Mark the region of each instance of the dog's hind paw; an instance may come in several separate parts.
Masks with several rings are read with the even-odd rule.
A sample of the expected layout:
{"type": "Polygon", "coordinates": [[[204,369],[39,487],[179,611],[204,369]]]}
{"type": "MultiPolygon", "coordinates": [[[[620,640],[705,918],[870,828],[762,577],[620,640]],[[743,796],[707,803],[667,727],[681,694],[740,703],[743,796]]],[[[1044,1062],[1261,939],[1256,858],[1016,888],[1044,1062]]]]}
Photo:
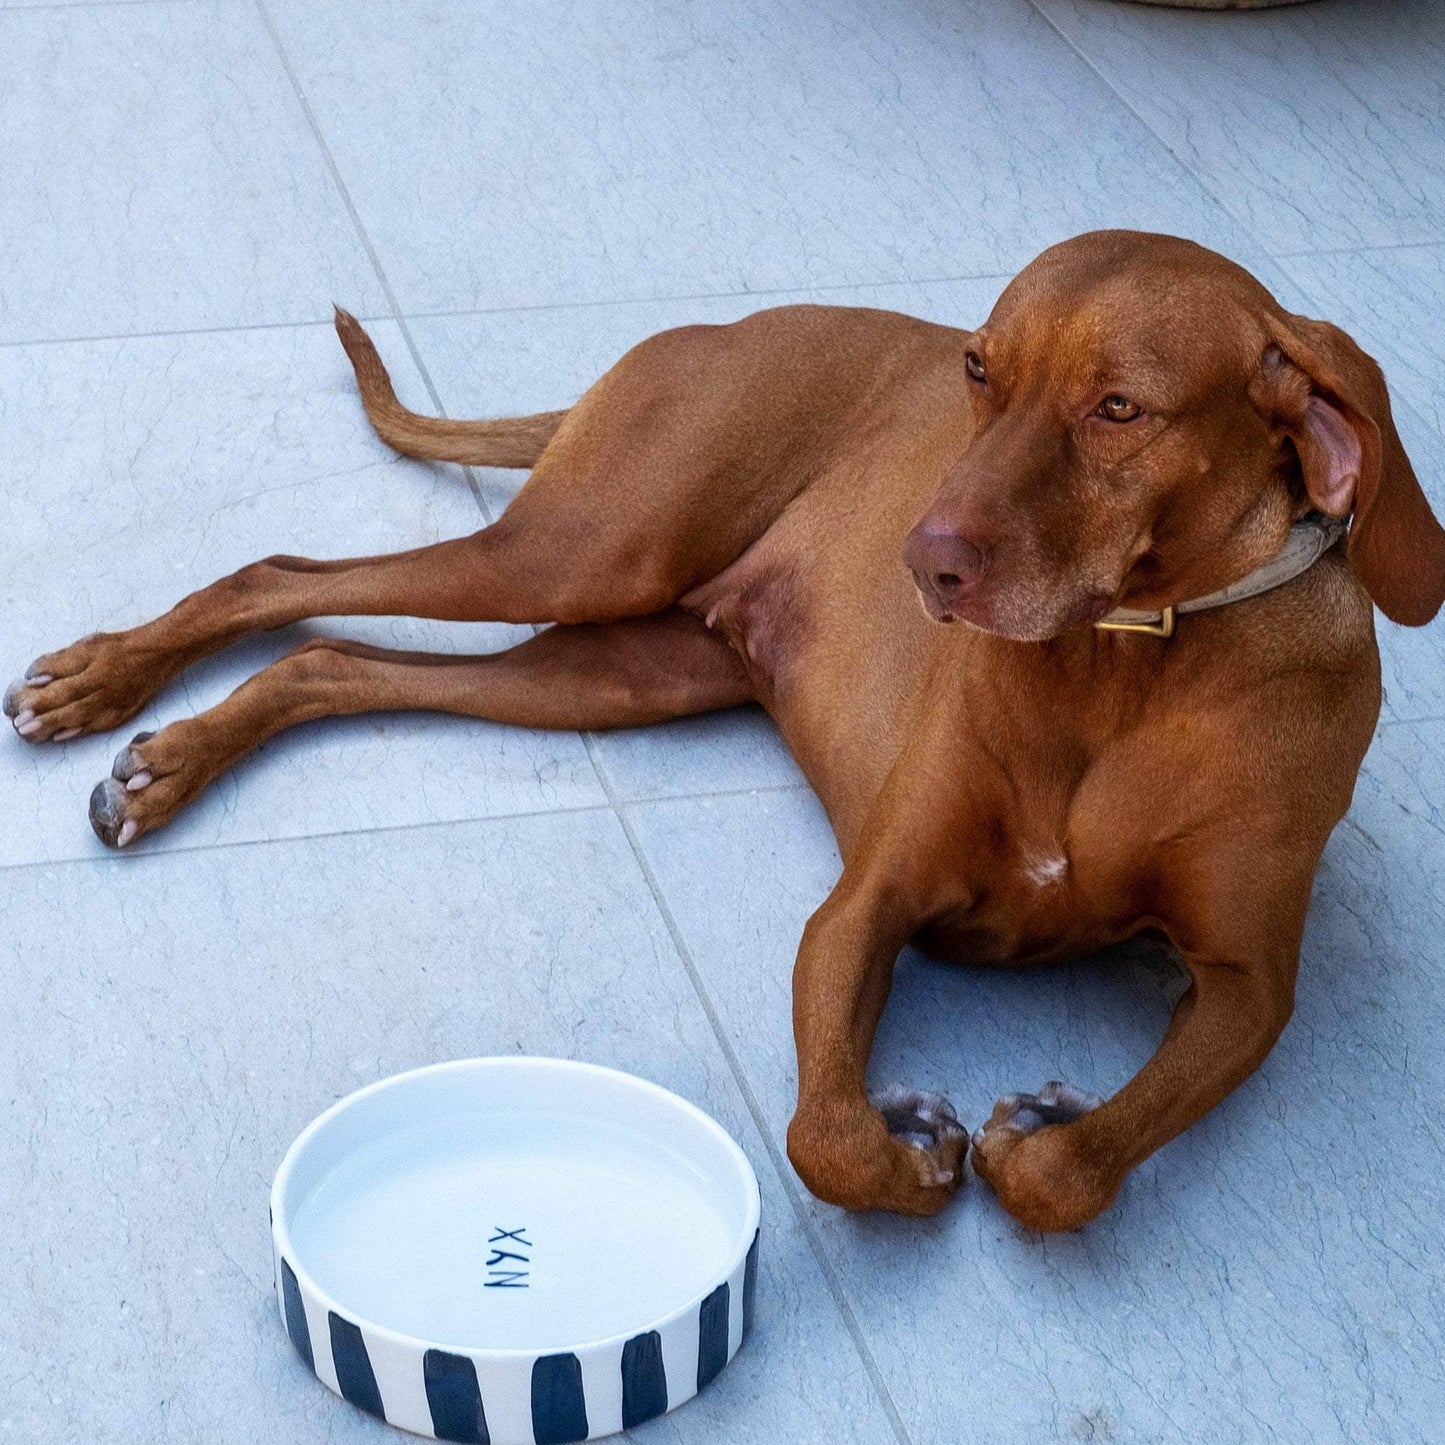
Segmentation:
{"type": "Polygon", "coordinates": [[[148,832],[165,822],[178,806],[173,800],[160,796],[168,790],[148,796],[141,795],[153,782],[152,763],[137,750],[158,735],[148,731],[137,734],[117,755],[110,777],[97,784],[90,797],[89,816],[93,831],[109,847],[124,848],[142,831],[148,832]]]}
{"type": "Polygon", "coordinates": [[[960,1170],[968,1142],[967,1133],[949,1100],[941,1094],[893,1086],[869,1097],[870,1101],[882,1115],[890,1135],[919,1153],[920,1184],[931,1187],[952,1183],[960,1170]]]}
{"type": "Polygon", "coordinates": [[[150,666],[125,643],[123,634],[94,634],[56,653],[35,660],[25,674],[4,689],[3,710],[19,736],[30,743],[63,742],[82,734],[110,730],[136,714],[168,675],[150,666]]]}

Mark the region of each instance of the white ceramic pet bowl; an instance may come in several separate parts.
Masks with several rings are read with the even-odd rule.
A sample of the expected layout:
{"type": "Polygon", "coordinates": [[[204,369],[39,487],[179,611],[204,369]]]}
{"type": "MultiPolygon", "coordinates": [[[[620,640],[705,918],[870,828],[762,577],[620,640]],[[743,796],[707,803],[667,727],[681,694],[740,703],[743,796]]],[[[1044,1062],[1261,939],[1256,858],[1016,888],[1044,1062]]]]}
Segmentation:
{"type": "Polygon", "coordinates": [[[711,1381],[739,1348],[752,1314],[760,1213],[757,1180],[742,1150],[720,1126],[686,1101],[648,1082],[610,1069],[562,1060],[513,1057],[443,1063],[383,1080],[343,1099],[313,1122],[288,1150],[272,1188],[272,1228],[281,1316],[294,1346],[322,1382],[361,1408],[405,1430],[440,1439],[507,1445],[550,1445],[605,1436],[675,1408],[711,1381]]]}

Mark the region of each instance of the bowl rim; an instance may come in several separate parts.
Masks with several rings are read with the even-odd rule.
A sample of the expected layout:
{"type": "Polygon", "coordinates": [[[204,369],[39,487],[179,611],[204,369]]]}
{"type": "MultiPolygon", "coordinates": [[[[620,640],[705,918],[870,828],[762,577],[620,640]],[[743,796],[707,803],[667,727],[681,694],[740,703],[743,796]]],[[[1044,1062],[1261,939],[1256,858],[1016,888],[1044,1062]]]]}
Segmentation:
{"type": "Polygon", "coordinates": [[[751,1161],[727,1129],[689,1100],[652,1081],[626,1071],[590,1062],[542,1055],[494,1055],[442,1061],[386,1076],[347,1094],[316,1116],[291,1143],[276,1171],[269,1194],[271,1235],[275,1250],[293,1272],[303,1293],[308,1293],[327,1310],[365,1329],[375,1339],[419,1353],[435,1350],[483,1361],[533,1360],[563,1351],[579,1356],[595,1351],[613,1349],[638,1335],[662,1330],[694,1311],[706,1297],[734,1275],[751,1250],[760,1230],[761,1207],[760,1188],[751,1161]],[[420,1077],[472,1070],[480,1067],[503,1069],[539,1068],[608,1077],[650,1094],[687,1115],[721,1143],[737,1169],[747,1195],[742,1245],[704,1289],[691,1294],[678,1306],[635,1328],[585,1341],[534,1347],[475,1346],[444,1342],[406,1333],[357,1313],[319,1285],[295,1250],[282,1197],[298,1162],[317,1134],[334,1118],[370,1096],[409,1084],[420,1077]]]}

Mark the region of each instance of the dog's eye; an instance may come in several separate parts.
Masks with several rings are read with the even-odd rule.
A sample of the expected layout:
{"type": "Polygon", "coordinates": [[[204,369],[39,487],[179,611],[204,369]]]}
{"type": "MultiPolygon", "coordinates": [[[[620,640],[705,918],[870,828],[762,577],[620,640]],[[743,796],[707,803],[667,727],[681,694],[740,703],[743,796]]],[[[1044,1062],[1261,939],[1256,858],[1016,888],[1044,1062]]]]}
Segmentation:
{"type": "Polygon", "coordinates": [[[1141,408],[1121,395],[1114,394],[1105,398],[1097,410],[1097,414],[1112,422],[1128,422],[1137,418],[1141,413],[1141,408]]]}
{"type": "Polygon", "coordinates": [[[981,384],[985,384],[987,379],[983,363],[976,353],[970,351],[965,354],[965,366],[968,376],[974,381],[981,384]]]}

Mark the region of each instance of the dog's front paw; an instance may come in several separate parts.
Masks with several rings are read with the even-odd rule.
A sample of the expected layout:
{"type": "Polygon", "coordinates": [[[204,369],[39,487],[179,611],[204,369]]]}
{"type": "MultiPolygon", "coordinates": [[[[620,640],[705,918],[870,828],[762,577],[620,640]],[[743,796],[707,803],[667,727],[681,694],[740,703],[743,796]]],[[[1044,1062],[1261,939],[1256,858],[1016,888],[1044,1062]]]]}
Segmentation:
{"type": "Polygon", "coordinates": [[[853,1211],[887,1210],[907,1215],[929,1216],[942,1209],[962,1182],[967,1135],[946,1099],[934,1094],[893,1089],[865,1101],[855,1096],[836,1101],[828,1099],[801,1101],[788,1130],[788,1155],[806,1186],[820,1198],[853,1211]]]}
{"type": "Polygon", "coordinates": [[[1028,1136],[1049,1125],[1069,1123],[1100,1106],[1103,1101],[1098,1095],[1061,1081],[1050,1081],[1036,1093],[1017,1093],[1004,1096],[997,1101],[990,1117],[973,1135],[975,1150],[985,1147],[994,1133],[1005,1131],[1028,1136]]]}
{"type": "Polygon", "coordinates": [[[998,1100],[990,1117],[973,1135],[972,1165],[1012,1216],[1030,1227],[1048,1231],[1078,1228],[1107,1207],[1117,1191],[1118,1179],[1096,1168],[1066,1127],[1099,1107],[1103,1101],[1095,1094],[1055,1080],[1036,1093],[1009,1094],[998,1100]]]}
{"type": "Polygon", "coordinates": [[[870,1097],[870,1103],[881,1113],[891,1137],[917,1152],[918,1183],[927,1189],[950,1185],[959,1176],[968,1142],[967,1134],[949,1100],[941,1094],[892,1086],[870,1097]]]}

